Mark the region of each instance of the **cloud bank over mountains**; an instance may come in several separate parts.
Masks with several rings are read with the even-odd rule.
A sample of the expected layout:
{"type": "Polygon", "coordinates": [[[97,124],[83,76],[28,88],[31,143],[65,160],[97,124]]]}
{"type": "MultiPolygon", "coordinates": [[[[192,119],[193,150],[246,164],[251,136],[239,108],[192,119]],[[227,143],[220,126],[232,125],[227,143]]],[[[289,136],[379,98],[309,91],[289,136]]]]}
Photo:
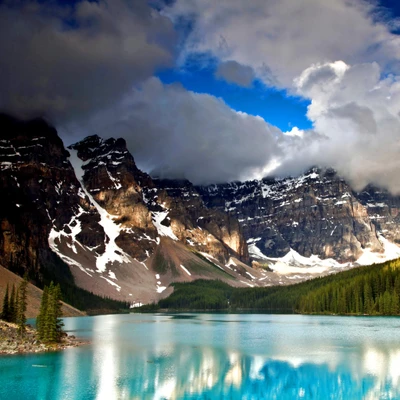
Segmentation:
{"type": "Polygon", "coordinates": [[[351,66],[341,62],[314,65],[305,70],[295,82],[298,92],[312,100],[307,113],[308,117],[313,123],[314,131],[321,136],[308,146],[301,145],[298,153],[288,157],[282,164],[283,169],[295,171],[308,159],[317,165],[333,166],[350,181],[357,190],[372,182],[389,189],[396,194],[400,193],[400,181],[399,177],[400,163],[400,84],[399,77],[395,75],[381,76],[381,71],[377,63],[358,64],[351,66]]]}
{"type": "Polygon", "coordinates": [[[400,194],[400,36],[390,32],[398,21],[387,19],[383,10],[374,3],[358,0],[339,0],[332,2],[317,0],[253,0],[249,2],[238,0],[177,0],[171,3],[114,0],[97,2],[81,1],[67,7],[55,2],[51,7],[35,2],[5,2],[0,7],[0,52],[8,56],[0,58],[0,109],[24,116],[43,115],[54,122],[68,143],[93,132],[105,136],[123,136],[141,168],[165,177],[187,178],[197,184],[259,178],[267,174],[294,175],[313,165],[334,167],[358,189],[371,182],[400,194]],[[261,118],[232,109],[221,99],[211,95],[191,92],[178,83],[166,85],[153,75],[158,68],[173,67],[185,70],[187,61],[197,58],[199,63],[217,63],[215,77],[243,87],[250,87],[255,80],[310,100],[307,115],[314,126],[305,132],[294,126],[290,132],[283,132],[261,118]]]}
{"type": "Polygon", "coordinates": [[[137,89],[132,90],[124,99],[106,112],[100,113],[89,121],[88,126],[80,127],[70,127],[71,132],[81,129],[107,137],[111,134],[124,137],[139,166],[155,175],[163,177],[184,178],[198,184],[217,182],[225,182],[239,179],[244,180],[263,176],[265,167],[276,158],[282,156],[278,143],[282,134],[279,129],[267,123],[261,118],[232,110],[222,100],[207,94],[201,94],[188,91],[179,84],[164,85],[158,78],[150,78],[137,89]]]}

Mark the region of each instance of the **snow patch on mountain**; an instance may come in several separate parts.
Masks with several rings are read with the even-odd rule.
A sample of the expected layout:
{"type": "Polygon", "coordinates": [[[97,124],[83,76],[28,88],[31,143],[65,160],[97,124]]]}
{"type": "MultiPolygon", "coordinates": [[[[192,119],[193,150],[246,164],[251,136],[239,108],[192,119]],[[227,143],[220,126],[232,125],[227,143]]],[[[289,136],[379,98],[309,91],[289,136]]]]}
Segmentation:
{"type": "Polygon", "coordinates": [[[170,226],[166,226],[161,223],[166,219],[169,212],[168,210],[165,211],[158,211],[160,212],[154,211],[152,213],[152,217],[153,223],[157,230],[159,235],[162,236],[166,236],[171,238],[176,241],[179,239],[176,236],[173,232],[170,226]]]}
{"type": "Polygon", "coordinates": [[[200,254],[204,257],[210,262],[220,269],[224,271],[224,270],[221,266],[216,263],[217,259],[211,255],[207,253],[203,252],[200,252],[200,254]]]}
{"type": "Polygon", "coordinates": [[[86,270],[82,265],[82,264],[71,258],[63,254],[58,248],[56,241],[57,239],[60,243],[61,237],[62,236],[66,236],[65,232],[61,231],[56,231],[54,227],[53,227],[50,232],[48,239],[49,246],[51,250],[55,253],[66,263],[71,266],[75,266],[79,268],[82,272],[86,273],[89,277],[93,276],[88,272],[86,270]]]}
{"type": "Polygon", "coordinates": [[[190,276],[191,276],[191,273],[186,269],[188,268],[185,268],[181,263],[180,267],[190,276]]]}
{"type": "Polygon", "coordinates": [[[398,258],[400,257],[400,248],[395,244],[386,239],[383,235],[379,233],[378,236],[379,241],[382,243],[384,249],[384,253],[379,253],[373,252],[369,249],[365,249],[361,257],[355,262],[360,265],[370,265],[376,263],[380,263],[398,258]]]}
{"type": "Polygon", "coordinates": [[[276,273],[280,275],[299,274],[307,274],[318,275],[323,274],[329,271],[335,272],[352,267],[357,266],[370,265],[376,263],[380,263],[398,258],[400,257],[400,247],[386,239],[381,233],[377,235],[384,248],[384,252],[380,253],[374,252],[367,248],[363,250],[363,254],[358,258],[356,262],[340,263],[332,258],[326,259],[322,259],[316,255],[309,257],[304,257],[292,248],[285,256],[278,258],[268,257],[258,248],[256,244],[261,238],[248,239],[249,250],[249,254],[256,259],[268,262],[269,267],[276,273]]]}
{"type": "Polygon", "coordinates": [[[130,261],[129,257],[115,242],[116,238],[120,235],[121,227],[115,223],[113,219],[115,217],[111,215],[99,205],[90,193],[85,187],[83,181],[84,171],[82,167],[84,163],[79,158],[75,149],[70,149],[70,162],[74,169],[76,177],[81,184],[83,190],[88,197],[91,203],[97,210],[101,218],[99,223],[103,228],[108,239],[105,242],[105,250],[103,254],[97,257],[96,262],[96,267],[98,272],[104,272],[108,263],[118,262],[121,263],[129,263],[130,261]]]}
{"type": "Polygon", "coordinates": [[[293,274],[313,274],[317,275],[322,274],[333,268],[340,270],[344,268],[349,267],[350,263],[342,264],[338,263],[335,259],[321,259],[318,255],[313,255],[310,257],[305,257],[301,255],[293,249],[291,249],[284,257],[278,258],[271,258],[265,257],[265,259],[271,261],[270,268],[275,272],[282,275],[293,274]]]}

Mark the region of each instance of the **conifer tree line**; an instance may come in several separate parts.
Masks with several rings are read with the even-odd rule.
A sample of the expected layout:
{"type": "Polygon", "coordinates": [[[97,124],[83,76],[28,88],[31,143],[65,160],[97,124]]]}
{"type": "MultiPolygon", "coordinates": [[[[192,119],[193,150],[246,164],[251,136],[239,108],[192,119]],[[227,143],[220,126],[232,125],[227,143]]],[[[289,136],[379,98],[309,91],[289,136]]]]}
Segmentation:
{"type": "Polygon", "coordinates": [[[1,319],[10,322],[18,324],[18,330],[21,335],[25,332],[26,319],[27,299],[27,289],[28,283],[27,276],[23,276],[25,277],[16,290],[14,283],[10,294],[9,290],[9,286],[7,283],[6,291],[3,300],[3,306],[1,315],[1,319]]]}
{"type": "Polygon", "coordinates": [[[61,301],[61,290],[59,284],[55,285],[51,282],[49,286],[45,286],[43,291],[39,314],[36,321],[38,335],[40,340],[47,342],[58,342],[61,340],[63,333],[62,329],[63,325],[61,318],[62,314],[61,309],[62,304],[61,301]]]}
{"type": "Polygon", "coordinates": [[[195,281],[188,283],[175,283],[173,293],[168,297],[151,306],[147,306],[134,311],[156,311],[160,308],[174,310],[184,309],[199,310],[257,310],[268,312],[315,313],[315,314],[400,315],[400,259],[378,264],[356,268],[289,286],[276,286],[260,288],[234,288],[222,282],[216,281],[195,281]]]}
{"type": "Polygon", "coordinates": [[[308,313],[362,314],[375,315],[398,315],[400,311],[400,259],[387,262],[378,266],[365,267],[364,273],[355,276],[341,277],[339,276],[327,284],[317,289],[310,292],[301,298],[298,305],[298,311],[308,313]]]}

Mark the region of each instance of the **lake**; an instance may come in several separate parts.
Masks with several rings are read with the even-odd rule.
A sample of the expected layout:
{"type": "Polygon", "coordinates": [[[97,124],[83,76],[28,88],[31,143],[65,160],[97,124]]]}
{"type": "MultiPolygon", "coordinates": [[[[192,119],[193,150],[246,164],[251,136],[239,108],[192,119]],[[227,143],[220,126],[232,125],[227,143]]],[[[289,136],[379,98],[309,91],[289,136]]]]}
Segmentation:
{"type": "Polygon", "coordinates": [[[393,317],[351,317],[249,314],[131,314],[73,318],[64,318],[65,330],[78,337],[91,340],[92,344],[59,352],[34,355],[10,356],[0,357],[0,399],[86,399],[249,399],[336,399],[400,399],[400,319],[393,317]]]}

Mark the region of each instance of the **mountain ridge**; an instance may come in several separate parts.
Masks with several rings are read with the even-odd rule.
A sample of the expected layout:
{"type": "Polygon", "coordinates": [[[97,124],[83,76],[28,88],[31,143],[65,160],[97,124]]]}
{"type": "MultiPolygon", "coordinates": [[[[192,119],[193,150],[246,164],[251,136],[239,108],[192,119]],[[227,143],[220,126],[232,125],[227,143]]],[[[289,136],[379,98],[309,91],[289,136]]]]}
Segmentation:
{"type": "Polygon", "coordinates": [[[138,169],[124,139],[103,139],[94,134],[66,148],[54,129],[44,121],[22,122],[0,115],[0,181],[5,193],[5,206],[0,212],[2,234],[0,238],[0,262],[21,273],[27,269],[31,280],[40,282],[46,274],[58,280],[65,280],[86,290],[137,305],[157,301],[171,292],[170,283],[206,279],[220,279],[234,286],[263,286],[287,284],[349,268],[372,259],[380,260],[395,255],[400,237],[399,222],[400,198],[371,186],[360,193],[354,192],[348,184],[333,171],[314,168],[296,178],[270,179],[205,186],[196,186],[185,180],[161,179],[153,178],[138,169]]]}

